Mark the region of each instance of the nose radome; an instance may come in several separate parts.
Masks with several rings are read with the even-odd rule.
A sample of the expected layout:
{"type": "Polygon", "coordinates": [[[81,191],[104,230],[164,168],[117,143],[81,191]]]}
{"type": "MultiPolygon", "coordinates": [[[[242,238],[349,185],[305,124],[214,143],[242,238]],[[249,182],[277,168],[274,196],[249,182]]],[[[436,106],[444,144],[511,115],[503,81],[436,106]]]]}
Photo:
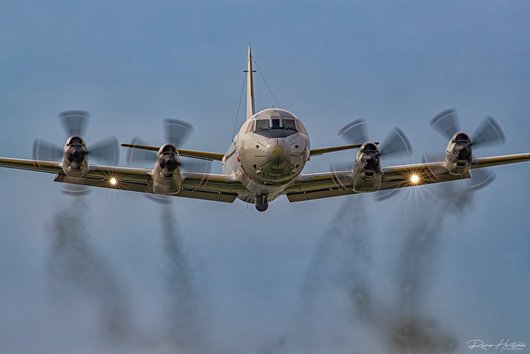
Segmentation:
{"type": "Polygon", "coordinates": [[[270,141],[269,150],[269,158],[274,159],[276,164],[281,164],[284,160],[288,159],[288,146],[287,148],[285,139],[274,139],[274,141],[270,141]]]}
{"type": "Polygon", "coordinates": [[[280,158],[284,155],[285,151],[285,150],[282,145],[277,144],[272,148],[271,152],[272,156],[276,158],[280,158]]]}

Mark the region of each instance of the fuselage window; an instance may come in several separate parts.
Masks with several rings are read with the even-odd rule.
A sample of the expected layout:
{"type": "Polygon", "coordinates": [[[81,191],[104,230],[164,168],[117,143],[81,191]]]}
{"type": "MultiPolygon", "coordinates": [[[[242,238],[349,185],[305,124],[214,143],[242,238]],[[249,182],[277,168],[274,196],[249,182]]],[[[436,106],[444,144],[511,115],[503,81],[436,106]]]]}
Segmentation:
{"type": "Polygon", "coordinates": [[[256,130],[266,130],[270,128],[270,120],[268,119],[262,119],[260,120],[256,120],[256,130]]]}

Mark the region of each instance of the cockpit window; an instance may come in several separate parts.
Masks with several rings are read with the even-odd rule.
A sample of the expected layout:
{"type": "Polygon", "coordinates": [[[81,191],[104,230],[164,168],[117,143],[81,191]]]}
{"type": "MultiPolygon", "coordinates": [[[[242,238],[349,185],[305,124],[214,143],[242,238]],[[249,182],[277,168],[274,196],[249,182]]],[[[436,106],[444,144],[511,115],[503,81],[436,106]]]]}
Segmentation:
{"type": "Polygon", "coordinates": [[[256,120],[256,130],[266,130],[270,128],[270,120],[266,119],[259,119],[261,120],[256,120]]]}
{"type": "MultiPolygon", "coordinates": [[[[291,130],[295,132],[297,131],[296,124],[294,119],[287,119],[273,118],[271,119],[259,119],[255,121],[255,131],[263,130],[276,129],[282,129],[291,130]]],[[[253,125],[249,125],[249,131],[253,125]]]]}
{"type": "Polygon", "coordinates": [[[296,127],[295,122],[293,119],[283,119],[283,127],[284,129],[288,129],[296,131],[296,127]]]}

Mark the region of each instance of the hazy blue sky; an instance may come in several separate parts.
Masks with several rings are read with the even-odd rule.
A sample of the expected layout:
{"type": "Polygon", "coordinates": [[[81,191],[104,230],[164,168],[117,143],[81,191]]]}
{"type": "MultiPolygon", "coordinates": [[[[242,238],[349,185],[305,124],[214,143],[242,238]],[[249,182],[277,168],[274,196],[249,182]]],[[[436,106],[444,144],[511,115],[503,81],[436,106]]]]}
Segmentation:
{"type": "MultiPolygon", "coordinates": [[[[265,214],[237,200],[233,205],[176,198],[171,213],[137,194],[94,189],[82,202],[62,194],[50,175],[0,169],[0,350],[4,353],[182,352],[243,353],[355,353],[393,351],[392,330],[363,320],[347,295],[360,281],[383,303],[376,312],[395,319],[403,308],[409,283],[418,283],[414,313],[456,340],[458,353],[468,353],[465,341],[476,338],[495,343],[503,338],[530,343],[530,281],[527,273],[530,266],[530,167],[529,163],[495,168],[497,180],[473,196],[472,206],[461,195],[439,187],[410,190],[379,204],[368,196],[289,204],[285,198],[273,202],[265,214]],[[70,233],[77,238],[67,253],[61,248],[70,233]],[[192,295],[181,301],[183,289],[192,295]]],[[[428,127],[430,119],[445,108],[457,107],[464,129],[471,132],[487,114],[497,118],[508,139],[505,145],[476,152],[480,156],[530,151],[530,3],[523,1],[186,1],[29,1],[0,0],[0,156],[30,158],[33,139],[42,138],[62,145],[65,137],[56,115],[63,110],[82,109],[93,115],[86,136],[88,143],[113,134],[123,143],[138,135],[155,144],[162,143],[162,119],[172,117],[188,120],[196,128],[187,148],[224,152],[230,143],[243,79],[248,42],[252,43],[256,62],[280,105],[303,119],[314,147],[341,144],[337,131],[352,119],[367,119],[371,137],[381,139],[396,125],[404,129],[414,146],[414,156],[386,163],[417,162],[423,154],[444,151],[447,142],[428,127]]],[[[326,171],[330,163],[353,159],[352,151],[313,158],[305,172],[326,171]]],[[[256,80],[257,109],[276,104],[258,74],[256,80]]]]}

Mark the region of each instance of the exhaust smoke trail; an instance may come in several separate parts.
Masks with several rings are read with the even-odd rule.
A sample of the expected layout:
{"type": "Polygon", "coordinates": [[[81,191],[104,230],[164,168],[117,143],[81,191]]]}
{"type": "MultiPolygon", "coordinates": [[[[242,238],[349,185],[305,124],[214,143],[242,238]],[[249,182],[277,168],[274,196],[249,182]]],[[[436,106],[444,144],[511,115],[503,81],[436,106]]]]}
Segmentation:
{"type": "MultiPolygon", "coordinates": [[[[354,347],[359,353],[372,351],[376,348],[391,353],[446,353],[456,351],[457,340],[445,330],[436,319],[430,318],[427,290],[436,282],[436,266],[444,251],[444,228],[453,214],[461,219],[472,204],[472,191],[461,185],[448,183],[440,185],[436,194],[427,195],[418,205],[409,205],[415,211],[403,229],[395,225],[388,225],[393,231],[392,237],[400,241],[397,260],[390,269],[396,279],[394,290],[383,296],[376,291],[375,282],[386,281],[382,275],[375,272],[375,256],[379,255],[373,244],[373,236],[364,201],[357,196],[350,198],[343,203],[324,236],[319,243],[306,275],[306,281],[302,289],[302,303],[288,331],[275,339],[263,352],[267,353],[304,352],[309,343],[317,343],[324,334],[321,329],[326,326],[319,316],[320,296],[325,286],[331,285],[348,297],[350,303],[355,342],[354,347]]],[[[313,345],[309,345],[309,349],[315,349],[313,345]]]]}
{"type": "Polygon", "coordinates": [[[279,336],[261,352],[268,354],[289,352],[287,350],[304,352],[313,349],[322,338],[324,329],[320,321],[320,311],[325,311],[321,306],[323,302],[321,298],[324,293],[324,289],[339,289],[342,293],[353,294],[360,314],[367,317],[370,305],[367,297],[372,260],[372,243],[368,232],[369,224],[362,194],[352,198],[348,198],[342,203],[336,216],[330,223],[324,235],[319,241],[314,255],[310,263],[300,292],[301,304],[289,329],[279,336]]]}
{"type": "Polygon", "coordinates": [[[368,224],[362,195],[355,198],[349,198],[341,205],[337,214],[331,222],[325,234],[319,242],[314,256],[305,277],[305,282],[302,289],[304,313],[309,313],[319,292],[322,287],[332,285],[344,289],[349,283],[356,283],[359,290],[367,283],[370,271],[372,245],[367,232],[368,224]],[[329,284],[329,280],[333,280],[334,284],[329,284]]]}
{"type": "Polygon", "coordinates": [[[422,213],[416,214],[402,236],[404,244],[400,261],[398,277],[400,285],[400,298],[404,303],[405,311],[414,311],[421,298],[421,296],[429,285],[428,283],[434,270],[434,264],[442,251],[441,246],[446,219],[452,214],[456,214],[461,217],[472,204],[472,192],[463,186],[448,184],[440,186],[435,194],[428,197],[420,206],[422,213]]]}
{"type": "Polygon", "coordinates": [[[202,328],[199,308],[200,304],[199,295],[194,283],[195,279],[193,271],[190,265],[183,247],[183,241],[179,233],[175,218],[172,214],[171,205],[167,204],[162,205],[161,221],[163,228],[163,246],[167,267],[168,303],[164,314],[167,333],[167,339],[170,345],[180,353],[208,353],[205,334],[202,328]]]}
{"type": "Polygon", "coordinates": [[[359,299],[352,297],[352,302],[359,318],[363,318],[363,326],[370,328],[376,341],[386,343],[388,353],[445,353],[455,351],[457,346],[456,339],[445,331],[436,319],[429,317],[428,289],[435,285],[437,264],[442,256],[444,243],[444,228],[452,214],[462,217],[472,204],[472,192],[464,186],[455,184],[438,185],[437,193],[428,195],[416,205],[408,207],[420,212],[408,213],[411,217],[403,229],[399,230],[400,225],[389,225],[393,237],[397,237],[401,244],[398,259],[391,268],[396,270],[392,274],[396,280],[395,292],[388,294],[385,301],[368,296],[361,297],[371,305],[369,312],[359,313],[359,299]]]}
{"type": "Polygon", "coordinates": [[[87,218],[88,214],[88,205],[82,197],[74,197],[66,208],[58,211],[54,217],[51,230],[53,238],[49,264],[50,274],[55,286],[54,290],[58,291],[59,295],[70,296],[69,291],[74,291],[77,295],[92,303],[96,310],[96,320],[102,339],[113,344],[121,344],[132,339],[135,332],[131,320],[131,310],[126,293],[109,264],[91,245],[87,218]]]}
{"type": "Polygon", "coordinates": [[[400,258],[397,265],[397,289],[396,304],[398,320],[390,332],[390,344],[401,353],[434,353],[451,352],[455,350],[457,345],[455,338],[442,331],[436,321],[425,319],[425,308],[428,304],[424,303],[426,291],[436,282],[436,264],[440,259],[443,252],[444,240],[444,229],[452,215],[462,218],[472,205],[473,198],[472,191],[464,185],[455,183],[440,184],[434,194],[429,196],[418,206],[422,212],[415,215],[402,234],[403,244],[400,258]]]}

